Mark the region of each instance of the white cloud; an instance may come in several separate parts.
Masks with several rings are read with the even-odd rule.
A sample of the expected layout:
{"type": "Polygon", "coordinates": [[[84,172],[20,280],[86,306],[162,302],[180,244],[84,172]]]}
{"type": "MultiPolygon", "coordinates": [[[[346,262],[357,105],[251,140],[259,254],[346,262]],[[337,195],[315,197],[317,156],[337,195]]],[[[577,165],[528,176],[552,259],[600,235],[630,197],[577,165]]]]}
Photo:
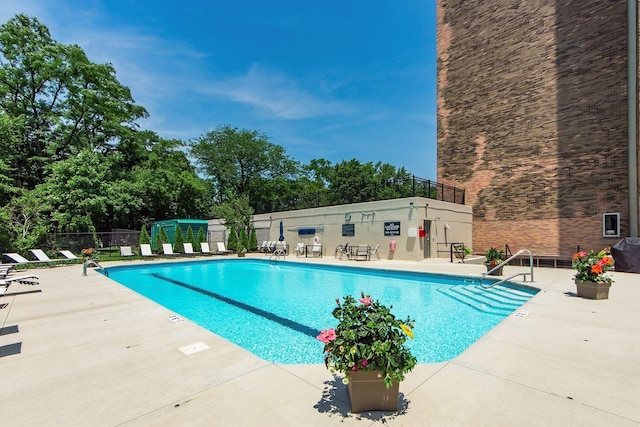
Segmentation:
{"type": "Polygon", "coordinates": [[[272,118],[285,119],[303,119],[315,117],[335,115],[348,115],[358,111],[355,107],[346,102],[324,99],[311,93],[302,87],[293,79],[283,74],[265,69],[253,64],[245,75],[218,80],[203,87],[202,91],[222,97],[228,101],[250,105],[254,107],[262,114],[272,118]]]}

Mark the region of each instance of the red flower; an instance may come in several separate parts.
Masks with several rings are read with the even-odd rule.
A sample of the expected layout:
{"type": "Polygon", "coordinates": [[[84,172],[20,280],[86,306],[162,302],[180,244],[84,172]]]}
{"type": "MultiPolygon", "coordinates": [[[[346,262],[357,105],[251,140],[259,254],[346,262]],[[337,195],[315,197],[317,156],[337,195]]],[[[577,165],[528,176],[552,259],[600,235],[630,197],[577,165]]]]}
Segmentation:
{"type": "Polygon", "coordinates": [[[599,264],[595,264],[591,267],[591,271],[596,274],[598,274],[602,273],[603,270],[601,265],[599,264]]]}

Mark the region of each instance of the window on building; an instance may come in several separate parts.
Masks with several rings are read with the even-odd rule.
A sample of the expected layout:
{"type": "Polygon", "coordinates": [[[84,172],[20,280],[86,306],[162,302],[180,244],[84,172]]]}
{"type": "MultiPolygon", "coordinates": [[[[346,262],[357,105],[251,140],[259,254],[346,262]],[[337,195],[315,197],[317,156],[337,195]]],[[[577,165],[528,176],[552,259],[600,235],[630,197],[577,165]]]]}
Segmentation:
{"type": "Polygon", "coordinates": [[[603,213],[603,237],[620,237],[620,213],[603,213]]]}

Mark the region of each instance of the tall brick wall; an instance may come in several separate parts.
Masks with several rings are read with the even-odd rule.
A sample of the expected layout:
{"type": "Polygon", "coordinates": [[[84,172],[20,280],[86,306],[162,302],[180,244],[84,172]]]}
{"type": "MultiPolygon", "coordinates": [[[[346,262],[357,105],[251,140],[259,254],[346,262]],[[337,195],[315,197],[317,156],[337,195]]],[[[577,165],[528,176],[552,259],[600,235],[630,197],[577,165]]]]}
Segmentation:
{"type": "Polygon", "coordinates": [[[539,254],[572,254],[578,245],[584,249],[599,249],[618,240],[602,238],[602,213],[620,212],[622,237],[628,233],[627,112],[627,64],[626,1],[580,0],[478,1],[438,0],[438,181],[466,188],[467,204],[474,206],[473,249],[480,252],[491,246],[508,244],[513,249],[528,248],[539,254]]]}

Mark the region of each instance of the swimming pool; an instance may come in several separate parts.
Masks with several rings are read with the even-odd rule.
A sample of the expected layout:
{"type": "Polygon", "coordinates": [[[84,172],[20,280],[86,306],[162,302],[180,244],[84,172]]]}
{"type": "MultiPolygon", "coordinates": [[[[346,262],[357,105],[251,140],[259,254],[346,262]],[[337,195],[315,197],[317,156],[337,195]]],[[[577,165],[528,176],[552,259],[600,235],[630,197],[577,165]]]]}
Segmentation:
{"type": "Polygon", "coordinates": [[[516,287],[491,291],[497,294],[489,300],[474,302],[464,295],[475,292],[479,285],[466,277],[337,266],[320,266],[282,261],[222,259],[157,264],[108,267],[107,271],[110,278],[206,328],[268,361],[289,364],[322,363],[322,344],[315,339],[320,330],[335,326],[337,322],[331,315],[336,299],[348,294],[359,297],[361,290],[385,304],[394,306],[392,311],[399,319],[409,315],[416,320],[414,329],[415,339],[407,342],[420,364],[453,359],[538,291],[532,289],[516,287]]]}

